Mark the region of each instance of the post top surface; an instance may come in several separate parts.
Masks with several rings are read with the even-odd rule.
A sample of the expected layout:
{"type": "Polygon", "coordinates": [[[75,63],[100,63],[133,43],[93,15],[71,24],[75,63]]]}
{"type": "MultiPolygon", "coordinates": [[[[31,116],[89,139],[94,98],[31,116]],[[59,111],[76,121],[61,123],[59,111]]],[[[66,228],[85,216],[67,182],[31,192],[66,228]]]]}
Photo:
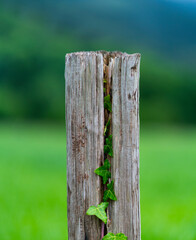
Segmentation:
{"type": "Polygon", "coordinates": [[[129,57],[139,57],[142,55],[138,53],[130,54],[129,54],[125,52],[115,51],[111,51],[109,52],[102,50],[98,51],[85,51],[69,53],[66,54],[66,57],[70,57],[75,55],[76,56],[81,56],[96,55],[100,55],[100,54],[105,58],[111,58],[126,57],[126,56],[129,57]]]}

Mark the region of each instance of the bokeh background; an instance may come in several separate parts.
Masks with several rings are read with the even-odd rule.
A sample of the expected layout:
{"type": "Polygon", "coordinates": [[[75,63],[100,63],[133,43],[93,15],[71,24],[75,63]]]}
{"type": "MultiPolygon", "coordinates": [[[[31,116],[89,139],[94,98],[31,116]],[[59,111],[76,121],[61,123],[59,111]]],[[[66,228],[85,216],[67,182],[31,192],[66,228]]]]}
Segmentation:
{"type": "Polygon", "coordinates": [[[99,50],[117,50],[132,53],[138,52],[142,54],[140,89],[140,99],[141,139],[140,143],[141,169],[141,196],[142,240],[196,240],[196,66],[196,1],[182,0],[171,1],[167,0],[98,0],[0,0],[0,240],[67,240],[66,201],[66,156],[64,112],[64,57],[66,53],[76,51],[99,50]]]}

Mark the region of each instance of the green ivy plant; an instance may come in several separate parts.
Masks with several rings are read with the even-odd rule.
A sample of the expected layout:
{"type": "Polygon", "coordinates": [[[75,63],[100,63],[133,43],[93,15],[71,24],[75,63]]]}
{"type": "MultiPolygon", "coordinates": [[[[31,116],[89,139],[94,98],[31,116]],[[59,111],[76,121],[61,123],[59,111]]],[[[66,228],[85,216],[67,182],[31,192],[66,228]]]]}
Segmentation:
{"type": "Polygon", "coordinates": [[[96,207],[97,206],[92,206],[87,210],[86,214],[89,215],[94,215],[98,217],[100,219],[106,224],[107,222],[107,216],[105,210],[108,207],[109,203],[110,202],[103,202],[100,204],[96,207]]]}
{"type": "Polygon", "coordinates": [[[112,112],[112,105],[110,97],[110,95],[108,95],[104,97],[104,108],[108,110],[110,112],[112,112]]]}
{"type": "Polygon", "coordinates": [[[127,236],[123,235],[125,234],[119,233],[115,235],[112,233],[108,233],[107,235],[103,237],[103,240],[127,240],[128,239],[127,236]]]}
{"type": "Polygon", "coordinates": [[[104,137],[108,132],[108,131],[110,124],[110,120],[109,118],[108,122],[107,122],[105,127],[104,128],[104,137]]]}
{"type": "Polygon", "coordinates": [[[110,155],[108,156],[113,157],[113,152],[112,139],[112,135],[111,135],[107,138],[106,139],[106,144],[104,146],[104,153],[110,155]]]}
{"type": "MultiPolygon", "coordinates": [[[[99,219],[103,221],[102,236],[102,240],[127,240],[127,236],[126,236],[122,233],[115,234],[111,233],[108,233],[108,234],[104,236],[104,224],[107,224],[107,217],[106,210],[109,204],[109,199],[115,201],[117,200],[114,189],[114,180],[111,181],[111,182],[107,184],[107,187],[105,191],[104,190],[103,201],[97,206],[90,206],[86,213],[88,215],[94,215],[98,217],[99,219]]],[[[107,156],[113,157],[113,147],[112,140],[113,136],[112,135],[108,135],[111,119],[109,119],[106,124],[104,128],[104,132],[103,134],[105,137],[104,152],[105,156],[109,155],[107,156]]],[[[104,184],[106,184],[111,177],[111,173],[109,170],[111,166],[109,160],[106,158],[103,165],[95,170],[94,172],[101,177],[102,177],[103,183],[104,184]]],[[[104,97],[104,108],[109,112],[107,113],[112,113],[112,108],[111,97],[112,96],[108,95],[104,97]]],[[[104,84],[108,83],[107,82],[104,78],[104,84]]],[[[104,88],[104,93],[106,93],[106,88],[104,88]]]]}
{"type": "Polygon", "coordinates": [[[106,202],[107,202],[108,198],[109,199],[116,201],[117,199],[117,198],[114,191],[114,182],[112,179],[111,183],[107,184],[107,188],[104,192],[104,194],[103,201],[106,202]]]}
{"type": "Polygon", "coordinates": [[[104,165],[98,168],[94,171],[95,173],[103,178],[103,182],[105,185],[110,177],[111,179],[111,172],[109,170],[110,166],[111,166],[107,158],[104,162],[104,165]]]}

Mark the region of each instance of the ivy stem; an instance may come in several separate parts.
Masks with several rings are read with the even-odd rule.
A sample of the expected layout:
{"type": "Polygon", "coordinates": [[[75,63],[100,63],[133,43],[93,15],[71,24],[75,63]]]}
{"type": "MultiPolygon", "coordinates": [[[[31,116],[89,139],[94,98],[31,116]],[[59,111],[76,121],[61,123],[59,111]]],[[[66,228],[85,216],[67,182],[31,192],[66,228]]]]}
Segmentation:
{"type": "MultiPolygon", "coordinates": [[[[101,240],[102,240],[105,234],[105,226],[104,222],[102,222],[101,227],[101,240]]],[[[105,193],[106,187],[106,185],[103,186],[103,190],[105,193]]]]}
{"type": "Polygon", "coordinates": [[[105,226],[104,222],[102,222],[101,229],[101,240],[102,240],[104,236],[104,232],[105,226]]]}

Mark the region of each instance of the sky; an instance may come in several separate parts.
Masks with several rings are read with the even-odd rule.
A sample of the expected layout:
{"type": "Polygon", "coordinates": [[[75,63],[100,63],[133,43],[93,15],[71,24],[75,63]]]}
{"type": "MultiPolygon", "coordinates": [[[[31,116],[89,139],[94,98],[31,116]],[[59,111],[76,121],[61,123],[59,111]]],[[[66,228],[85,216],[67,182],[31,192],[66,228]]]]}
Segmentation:
{"type": "Polygon", "coordinates": [[[189,3],[196,3],[196,0],[166,0],[169,1],[176,2],[189,3]]]}

